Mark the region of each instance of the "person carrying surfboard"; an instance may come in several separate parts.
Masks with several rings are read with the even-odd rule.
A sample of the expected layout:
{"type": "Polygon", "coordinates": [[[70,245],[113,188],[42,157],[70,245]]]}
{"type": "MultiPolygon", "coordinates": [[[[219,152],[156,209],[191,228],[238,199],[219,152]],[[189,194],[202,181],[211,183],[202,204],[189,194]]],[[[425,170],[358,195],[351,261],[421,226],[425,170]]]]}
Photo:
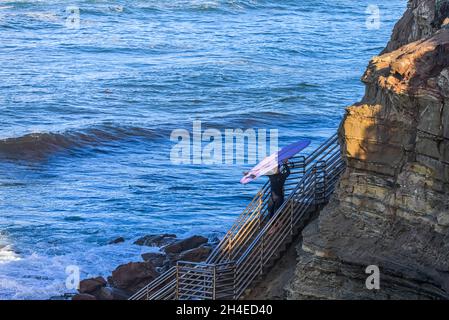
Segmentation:
{"type": "Polygon", "coordinates": [[[254,167],[250,170],[243,173],[243,177],[241,178],[240,183],[245,184],[255,180],[261,176],[269,176],[279,172],[280,166],[287,160],[294,156],[309,145],[311,141],[309,140],[301,140],[287,146],[265,158],[254,167]]]}
{"type": "Polygon", "coordinates": [[[288,159],[285,159],[282,165],[277,167],[277,172],[273,174],[268,175],[270,183],[271,193],[268,205],[268,218],[271,218],[275,213],[282,205],[284,202],[284,185],[287,178],[290,174],[290,169],[288,163],[288,159]]]}
{"type": "MultiPolygon", "coordinates": [[[[309,140],[301,140],[284,147],[265,158],[249,171],[243,172],[243,176],[240,181],[240,183],[245,184],[255,180],[261,176],[268,176],[269,178],[271,189],[268,205],[268,211],[267,215],[268,219],[271,218],[282,205],[284,201],[284,185],[286,180],[290,173],[290,168],[288,164],[288,160],[293,157],[309,145],[312,142],[309,140]]],[[[276,229],[272,227],[272,231],[276,229]]]]}

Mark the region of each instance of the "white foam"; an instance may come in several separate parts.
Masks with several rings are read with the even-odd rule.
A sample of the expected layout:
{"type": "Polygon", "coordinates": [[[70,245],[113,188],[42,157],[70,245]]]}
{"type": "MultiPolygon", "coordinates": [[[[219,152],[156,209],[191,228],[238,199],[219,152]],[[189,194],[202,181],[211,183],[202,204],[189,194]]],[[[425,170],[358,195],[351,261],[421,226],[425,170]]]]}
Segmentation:
{"type": "Polygon", "coordinates": [[[2,247],[1,243],[0,245],[0,264],[8,263],[8,262],[20,260],[20,256],[15,252],[14,251],[10,245],[5,245],[2,247]]]}
{"type": "Polygon", "coordinates": [[[128,240],[125,244],[94,246],[87,247],[81,243],[75,246],[76,250],[73,251],[69,250],[64,254],[55,256],[45,252],[36,252],[29,254],[25,254],[21,257],[15,256],[8,250],[7,256],[10,262],[0,264],[0,299],[36,299],[40,300],[55,297],[62,296],[67,293],[74,293],[77,291],[66,287],[66,280],[68,276],[65,269],[69,266],[75,266],[79,268],[80,272],[80,278],[82,279],[100,275],[106,277],[119,265],[133,261],[141,261],[140,254],[146,252],[157,250],[156,248],[146,248],[134,245],[128,240]]]}

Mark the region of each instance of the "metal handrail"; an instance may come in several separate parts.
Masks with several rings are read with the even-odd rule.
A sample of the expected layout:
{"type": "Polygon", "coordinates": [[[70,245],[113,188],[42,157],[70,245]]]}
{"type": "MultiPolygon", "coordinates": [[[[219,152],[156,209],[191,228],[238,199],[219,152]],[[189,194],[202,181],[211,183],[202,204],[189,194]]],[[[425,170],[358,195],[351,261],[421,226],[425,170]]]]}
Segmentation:
{"type": "MultiPolygon", "coordinates": [[[[229,256],[225,256],[227,250],[230,250],[229,245],[232,249],[232,243],[237,239],[241,240],[242,233],[247,233],[247,237],[253,236],[254,234],[243,228],[249,220],[254,218],[257,216],[264,216],[267,208],[270,191],[269,182],[266,182],[259,191],[233,225],[213,251],[206,261],[206,262],[211,263],[219,262],[229,258],[229,256]]],[[[301,169],[304,168],[305,157],[300,157],[289,165],[292,167],[301,169]]],[[[291,181],[300,180],[303,170],[289,175],[286,182],[291,181]]],[[[285,190],[290,194],[289,190],[285,190]]]]}
{"type": "Polygon", "coordinates": [[[151,287],[156,288],[161,288],[161,286],[166,285],[166,283],[171,281],[171,280],[175,279],[176,267],[172,267],[161,275],[151,282],[151,286],[147,286],[142,289],[130,297],[129,300],[141,300],[146,297],[147,299],[145,300],[150,300],[151,293],[150,292],[151,287]]]}
{"type": "Polygon", "coordinates": [[[282,246],[288,244],[307,213],[317,210],[317,206],[322,205],[328,201],[334,190],[339,177],[345,169],[345,164],[341,157],[337,134],[327,140],[306,157],[302,156],[293,157],[290,162],[291,173],[287,180],[285,189],[286,199],[283,204],[271,218],[267,218],[267,209],[270,192],[269,183],[264,184],[216,247],[205,262],[197,263],[178,261],[177,266],[170,269],[134,295],[129,299],[216,299],[229,298],[238,299],[251,284],[254,279],[263,273],[264,269],[280,250],[282,246]]]}
{"type": "MultiPolygon", "coordinates": [[[[288,220],[292,221],[291,216],[296,214],[295,223],[314,202],[314,196],[315,190],[312,188],[305,188],[306,193],[302,193],[301,200],[305,201],[306,205],[302,205],[301,210],[295,210],[294,206],[290,206],[289,200],[285,201],[284,205],[278,210],[273,218],[266,224],[253,243],[236,263],[238,267],[237,273],[235,298],[239,298],[252,281],[258,276],[258,274],[263,272],[263,267],[279,249],[286,239],[290,234],[288,229],[292,227],[293,222],[289,223],[288,220]],[[272,230],[276,231],[270,233],[272,230]],[[259,272],[255,272],[259,269],[259,272]]],[[[306,175],[303,180],[307,180],[310,176],[306,175]]]]}

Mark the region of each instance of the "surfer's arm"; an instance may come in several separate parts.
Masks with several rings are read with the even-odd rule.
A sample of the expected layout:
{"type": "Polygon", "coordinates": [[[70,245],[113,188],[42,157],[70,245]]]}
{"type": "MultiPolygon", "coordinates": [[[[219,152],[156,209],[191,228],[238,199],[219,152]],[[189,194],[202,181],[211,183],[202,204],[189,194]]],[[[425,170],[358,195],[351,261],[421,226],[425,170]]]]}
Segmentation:
{"type": "Polygon", "coordinates": [[[283,175],[285,178],[289,176],[291,172],[288,163],[284,163],[283,165],[284,169],[284,171],[283,175]]]}

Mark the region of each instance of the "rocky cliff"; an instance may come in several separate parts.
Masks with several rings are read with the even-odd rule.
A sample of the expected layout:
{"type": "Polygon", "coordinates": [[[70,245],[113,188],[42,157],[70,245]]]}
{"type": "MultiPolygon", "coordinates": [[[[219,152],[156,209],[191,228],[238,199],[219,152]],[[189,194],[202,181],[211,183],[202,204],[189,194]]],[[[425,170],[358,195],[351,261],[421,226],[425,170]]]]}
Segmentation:
{"type": "Polygon", "coordinates": [[[411,0],[402,19],[395,26],[391,39],[381,54],[371,60],[362,80],[367,87],[363,100],[349,107],[339,130],[339,135],[347,168],[331,201],[318,218],[303,231],[303,242],[298,248],[299,259],[293,279],[287,288],[288,298],[293,299],[311,298],[326,299],[449,299],[449,44],[449,1],[423,0],[411,0]],[[368,275],[364,272],[368,265],[377,265],[380,270],[380,289],[368,290],[364,284],[368,275]]]}

